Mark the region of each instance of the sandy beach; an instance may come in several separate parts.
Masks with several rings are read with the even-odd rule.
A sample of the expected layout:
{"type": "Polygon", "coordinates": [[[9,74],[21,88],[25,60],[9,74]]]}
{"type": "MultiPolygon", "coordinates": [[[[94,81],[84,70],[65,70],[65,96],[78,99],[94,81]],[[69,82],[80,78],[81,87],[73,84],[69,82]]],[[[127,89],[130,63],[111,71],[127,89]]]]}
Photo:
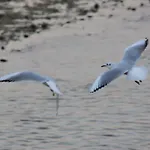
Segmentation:
{"type": "MultiPolygon", "coordinates": [[[[63,94],[60,98],[59,116],[56,116],[56,101],[49,89],[38,83],[31,82],[9,83],[1,83],[0,98],[0,149],[3,150],[91,150],[150,150],[150,119],[149,115],[150,111],[150,78],[146,79],[140,86],[133,82],[129,81],[123,76],[116,80],[106,87],[91,95],[88,90],[90,86],[99,74],[107,69],[99,67],[105,63],[110,61],[115,62],[119,61],[123,57],[124,50],[127,46],[141,39],[146,37],[150,39],[150,5],[148,1],[131,1],[127,0],[123,6],[120,5],[114,9],[111,7],[100,7],[98,11],[92,15],[92,18],[76,16],[77,21],[61,25],[56,25],[39,33],[32,34],[29,38],[20,38],[20,40],[10,40],[5,46],[5,50],[1,51],[1,58],[5,58],[9,62],[1,63],[0,72],[0,76],[13,72],[24,70],[29,70],[55,78],[63,94]],[[130,6],[135,7],[136,10],[126,9],[130,6]],[[144,2],[144,6],[140,5],[144,2]]],[[[143,65],[149,68],[150,60],[150,45],[143,54],[141,58],[138,62],[139,65],[143,65]]],[[[2,42],[0,46],[4,46],[2,42]]]]}

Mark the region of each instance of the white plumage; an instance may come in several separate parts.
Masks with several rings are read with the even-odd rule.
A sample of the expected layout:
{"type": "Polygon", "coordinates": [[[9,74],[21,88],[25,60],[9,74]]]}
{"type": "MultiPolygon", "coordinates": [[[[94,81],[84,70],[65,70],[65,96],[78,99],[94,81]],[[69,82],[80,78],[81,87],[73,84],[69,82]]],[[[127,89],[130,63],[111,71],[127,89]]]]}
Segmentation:
{"type": "Polygon", "coordinates": [[[59,101],[59,95],[63,95],[62,94],[59,89],[57,85],[56,84],[55,80],[49,77],[39,75],[39,74],[33,72],[27,71],[21,71],[23,72],[19,72],[13,73],[0,77],[0,82],[12,82],[27,81],[27,80],[32,81],[36,81],[41,83],[48,87],[49,87],[53,94],[54,97],[55,93],[57,95],[57,99],[56,104],[57,104],[56,109],[57,112],[55,113],[58,113],[59,101]]]}
{"type": "MultiPolygon", "coordinates": [[[[119,63],[115,64],[114,64],[112,68],[109,67],[109,69],[111,69],[107,71],[100,75],[94,82],[90,88],[90,93],[93,93],[105,86],[122,75],[125,74],[127,74],[127,78],[131,80],[142,80],[146,78],[147,74],[147,70],[140,67],[135,67],[135,64],[136,62],[140,57],[143,51],[144,51],[148,44],[148,39],[146,38],[144,39],[139,41],[133,44],[125,49],[124,55],[122,59],[119,63]],[[136,75],[139,74],[141,75],[136,75]]],[[[104,64],[103,66],[105,66],[104,64]]],[[[108,65],[109,66],[109,63],[108,65]]]]}

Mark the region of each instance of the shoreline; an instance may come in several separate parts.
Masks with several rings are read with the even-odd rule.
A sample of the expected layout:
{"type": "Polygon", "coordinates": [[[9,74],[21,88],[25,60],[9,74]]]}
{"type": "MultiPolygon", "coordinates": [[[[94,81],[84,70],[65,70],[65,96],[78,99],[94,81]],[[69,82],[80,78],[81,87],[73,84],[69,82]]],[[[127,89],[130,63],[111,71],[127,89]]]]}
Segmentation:
{"type": "Polygon", "coordinates": [[[55,26],[62,27],[68,24],[76,23],[80,21],[83,21],[91,19],[96,16],[103,17],[110,19],[114,17],[117,10],[128,11],[135,13],[138,9],[138,7],[145,7],[150,6],[148,3],[139,2],[135,3],[135,2],[129,6],[128,1],[126,3],[122,1],[121,0],[116,2],[112,0],[113,1],[105,1],[107,0],[100,2],[92,2],[88,3],[86,0],[78,1],[73,1],[73,2],[72,6],[69,6],[69,0],[61,3],[51,4],[48,5],[48,0],[46,0],[41,3],[41,0],[30,7],[26,4],[22,2],[18,3],[17,8],[14,1],[12,2],[4,2],[6,1],[0,3],[1,7],[3,3],[7,3],[5,5],[7,4],[6,8],[2,8],[5,10],[1,10],[0,18],[3,23],[2,23],[0,31],[1,35],[0,36],[0,42],[3,43],[1,47],[1,50],[3,45],[4,49],[6,45],[11,41],[17,41],[28,38],[32,35],[37,34],[41,34],[41,32],[50,30],[55,26]],[[47,10],[43,9],[47,6],[47,10]],[[38,8],[42,8],[41,10],[38,8]],[[20,4],[20,9],[19,7],[20,4]]]}

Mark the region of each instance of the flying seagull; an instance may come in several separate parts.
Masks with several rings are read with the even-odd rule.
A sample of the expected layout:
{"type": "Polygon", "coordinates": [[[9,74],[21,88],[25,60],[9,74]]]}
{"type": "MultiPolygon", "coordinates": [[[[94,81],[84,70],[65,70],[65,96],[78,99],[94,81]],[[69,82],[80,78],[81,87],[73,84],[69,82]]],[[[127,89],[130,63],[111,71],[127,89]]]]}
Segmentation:
{"type": "Polygon", "coordinates": [[[58,114],[59,102],[59,95],[63,95],[62,94],[56,84],[55,80],[49,77],[38,75],[40,74],[28,71],[20,71],[22,72],[17,72],[13,73],[0,77],[0,82],[11,82],[26,81],[36,81],[41,83],[50,88],[50,89],[53,94],[54,97],[56,94],[57,99],[56,100],[56,115],[58,114]]]}
{"type": "MultiPolygon", "coordinates": [[[[135,80],[135,84],[136,82],[139,86],[142,81],[143,80],[146,78],[148,72],[146,67],[142,66],[139,67],[135,66],[131,69],[134,69],[134,73],[136,71],[140,76],[139,75],[139,80],[135,80]]],[[[116,67],[117,63],[111,62],[109,62],[104,64],[100,67],[108,67],[106,68],[111,69],[115,67],[116,67]]],[[[128,72],[125,72],[124,75],[128,75],[128,72]]]]}
{"type": "Polygon", "coordinates": [[[125,49],[124,55],[121,61],[113,66],[113,68],[103,73],[99,76],[98,77],[94,82],[90,88],[90,93],[93,93],[104,87],[114,80],[121,76],[121,75],[125,74],[127,75],[127,79],[137,81],[146,79],[147,75],[148,72],[146,68],[140,67],[136,67],[135,64],[136,62],[140,57],[142,53],[146,48],[148,44],[148,39],[147,38],[140,40],[125,49]]]}

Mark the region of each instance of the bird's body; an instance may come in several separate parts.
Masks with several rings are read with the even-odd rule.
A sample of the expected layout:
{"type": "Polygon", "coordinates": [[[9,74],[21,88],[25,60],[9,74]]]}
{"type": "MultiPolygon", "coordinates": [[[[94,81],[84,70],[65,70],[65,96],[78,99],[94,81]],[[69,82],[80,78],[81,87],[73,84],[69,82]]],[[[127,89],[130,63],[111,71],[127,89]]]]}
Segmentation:
{"type": "Polygon", "coordinates": [[[60,94],[61,96],[62,94],[56,84],[55,80],[49,77],[38,75],[40,74],[29,71],[20,71],[22,72],[17,72],[13,73],[0,77],[0,82],[13,82],[28,81],[36,81],[41,83],[48,87],[49,87],[53,94],[53,97],[56,93],[57,97],[57,110],[58,112],[59,102],[58,98],[60,94]]]}
{"type": "Polygon", "coordinates": [[[136,62],[140,57],[143,51],[144,51],[148,44],[148,39],[146,38],[143,40],[141,40],[133,44],[125,49],[124,55],[121,61],[118,63],[112,64],[114,65],[110,67],[108,64],[110,70],[107,71],[100,75],[95,81],[92,85],[90,89],[90,93],[93,93],[105,86],[122,75],[125,74],[126,74],[128,79],[131,80],[136,80],[134,81],[140,80],[140,81],[145,79],[147,74],[147,70],[144,68],[140,67],[136,67],[135,64],[136,62]],[[140,75],[141,74],[143,75],[140,75]]]}
{"type": "MultiPolygon", "coordinates": [[[[117,66],[117,63],[114,63],[114,62],[109,62],[109,63],[104,64],[101,67],[107,67],[109,70],[112,69],[117,66]]],[[[138,67],[138,66],[134,66],[133,69],[138,69],[138,73],[142,73],[142,71],[146,71],[147,69],[144,68],[144,66],[141,67],[138,67]],[[145,70],[142,69],[145,69],[145,70]],[[139,70],[139,69],[141,69],[139,70]],[[141,70],[141,71],[140,71],[141,70]]],[[[142,81],[142,80],[144,80],[145,78],[143,79],[143,77],[139,77],[139,79],[138,80],[134,80],[136,84],[137,83],[139,86],[142,81]]],[[[124,75],[129,76],[129,72],[127,71],[124,74],[124,75]]],[[[146,72],[145,73],[146,73],[146,72]]]]}

